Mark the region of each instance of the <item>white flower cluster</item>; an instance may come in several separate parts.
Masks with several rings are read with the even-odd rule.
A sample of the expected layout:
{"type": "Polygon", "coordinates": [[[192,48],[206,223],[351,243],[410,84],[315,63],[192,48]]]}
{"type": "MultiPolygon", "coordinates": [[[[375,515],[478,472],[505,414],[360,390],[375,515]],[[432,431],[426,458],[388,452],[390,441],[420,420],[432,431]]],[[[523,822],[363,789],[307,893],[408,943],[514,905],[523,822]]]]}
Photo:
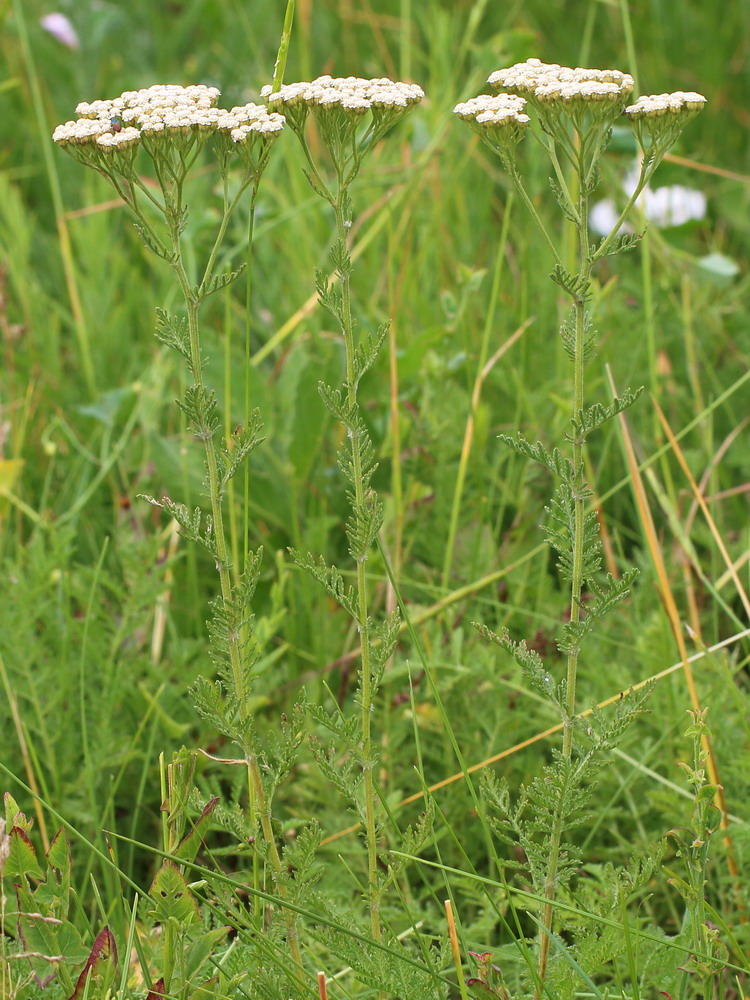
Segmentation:
{"type": "Polygon", "coordinates": [[[678,91],[670,94],[649,95],[640,97],[636,103],[625,108],[625,113],[631,120],[677,114],[700,111],[706,102],[706,98],[700,93],[678,91]]]}
{"type": "Polygon", "coordinates": [[[64,146],[70,144],[81,145],[93,142],[104,133],[112,131],[110,122],[104,120],[83,118],[76,121],[69,121],[56,127],[53,134],[53,140],[58,144],[64,146]]]}
{"type": "Polygon", "coordinates": [[[620,98],[621,90],[618,84],[586,80],[572,83],[560,81],[540,84],[536,89],[535,96],[540,102],[560,100],[566,102],[578,100],[589,101],[604,101],[615,102],[620,98]]]}
{"type": "Polygon", "coordinates": [[[220,111],[214,107],[221,93],[217,88],[203,85],[193,85],[186,87],[175,85],[156,85],[135,91],[126,91],[117,98],[78,104],[76,111],[82,118],[99,120],[107,124],[107,137],[97,141],[100,145],[121,147],[128,142],[122,138],[123,132],[116,127],[112,128],[112,122],[121,123],[147,134],[158,134],[166,132],[188,133],[193,130],[208,131],[214,130],[220,111]]]}
{"type": "Polygon", "coordinates": [[[503,126],[514,124],[524,126],[530,122],[529,116],[522,112],[527,102],[524,98],[509,94],[502,94],[497,96],[481,95],[462,103],[457,104],[453,110],[458,117],[465,121],[474,122],[478,125],[487,127],[496,126],[503,126]]]}
{"type": "Polygon", "coordinates": [[[157,85],[136,91],[127,91],[114,99],[80,103],[75,109],[81,118],[56,127],[53,140],[61,146],[95,144],[103,150],[124,149],[134,145],[143,137],[163,135],[188,135],[195,132],[220,132],[230,135],[234,143],[242,143],[251,135],[277,134],[284,126],[284,117],[278,114],[270,114],[264,106],[251,103],[228,110],[215,107],[221,92],[216,88],[203,85],[157,85]]]}
{"type": "Polygon", "coordinates": [[[632,91],[634,84],[633,77],[617,69],[572,68],[554,64],[546,64],[532,57],[526,61],[492,73],[488,80],[491,85],[505,91],[512,91],[541,100],[554,100],[615,101],[622,95],[627,95],[632,91]]]}
{"type": "Polygon", "coordinates": [[[126,91],[114,99],[80,103],[75,110],[81,118],[95,118],[107,120],[114,117],[120,118],[124,121],[135,122],[153,115],[164,116],[170,112],[205,111],[214,107],[220,95],[218,88],[201,85],[193,85],[186,87],[175,85],[155,85],[136,91],[126,91]]]}
{"type": "Polygon", "coordinates": [[[241,106],[236,106],[228,111],[222,111],[217,118],[216,125],[217,131],[229,135],[234,143],[243,143],[252,135],[265,135],[272,136],[278,133],[283,129],[285,122],[284,116],[274,112],[269,112],[266,106],[252,103],[241,106]]]}
{"type": "Polygon", "coordinates": [[[54,141],[61,145],[82,145],[94,143],[104,151],[125,149],[137,143],[143,134],[155,134],[174,131],[185,133],[193,130],[206,131],[214,129],[220,112],[214,106],[221,93],[217,88],[199,85],[184,87],[176,85],[156,85],[136,91],[125,91],[118,98],[80,103],[76,109],[79,119],[57,127],[53,135],[54,141]]]}
{"type": "Polygon", "coordinates": [[[97,146],[107,151],[114,150],[122,150],[135,145],[140,138],[140,131],[132,127],[121,128],[119,132],[106,131],[100,134],[96,139],[97,146]]]}
{"type": "Polygon", "coordinates": [[[283,86],[274,94],[270,86],[263,87],[261,95],[272,108],[278,105],[288,108],[302,107],[339,108],[356,114],[363,113],[370,109],[406,109],[422,100],[424,92],[418,85],[392,81],[387,78],[364,79],[356,77],[336,78],[324,75],[311,82],[299,82],[283,86]]]}

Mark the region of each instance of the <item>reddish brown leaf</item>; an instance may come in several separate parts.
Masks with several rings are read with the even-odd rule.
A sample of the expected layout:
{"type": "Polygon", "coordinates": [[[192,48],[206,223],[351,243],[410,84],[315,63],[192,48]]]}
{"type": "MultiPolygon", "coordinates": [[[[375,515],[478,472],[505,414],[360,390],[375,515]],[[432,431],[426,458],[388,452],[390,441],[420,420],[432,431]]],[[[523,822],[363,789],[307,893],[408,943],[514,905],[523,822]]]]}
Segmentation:
{"type": "Polygon", "coordinates": [[[79,977],[74,992],[67,1000],[79,1000],[83,995],[88,977],[98,975],[108,964],[113,972],[117,962],[117,951],[115,939],[109,928],[105,927],[96,937],[89,956],[79,977]]]}
{"type": "Polygon", "coordinates": [[[165,995],[164,988],[164,981],[162,977],[152,986],[145,1000],[157,1000],[165,995]]]}

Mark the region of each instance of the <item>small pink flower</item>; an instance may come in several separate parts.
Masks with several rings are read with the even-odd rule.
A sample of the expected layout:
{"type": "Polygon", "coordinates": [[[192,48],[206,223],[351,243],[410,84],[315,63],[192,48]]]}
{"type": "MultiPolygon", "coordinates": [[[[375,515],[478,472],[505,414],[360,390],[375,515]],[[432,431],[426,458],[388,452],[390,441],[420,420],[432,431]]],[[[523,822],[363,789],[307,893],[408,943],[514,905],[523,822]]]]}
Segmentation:
{"type": "Polygon", "coordinates": [[[69,49],[74,51],[80,49],[80,43],[76,32],[70,20],[63,14],[58,12],[54,12],[44,16],[40,20],[40,26],[58,40],[58,41],[69,49]]]}

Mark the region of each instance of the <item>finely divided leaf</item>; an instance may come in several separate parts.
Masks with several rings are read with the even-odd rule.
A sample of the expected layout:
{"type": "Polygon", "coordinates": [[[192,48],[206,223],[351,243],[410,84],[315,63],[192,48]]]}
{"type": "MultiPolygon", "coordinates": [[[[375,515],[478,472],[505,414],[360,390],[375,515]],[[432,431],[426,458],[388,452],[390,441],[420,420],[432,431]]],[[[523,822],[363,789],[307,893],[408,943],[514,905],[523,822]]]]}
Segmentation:
{"type": "Polygon", "coordinates": [[[564,457],[557,447],[550,453],[539,440],[533,445],[520,434],[513,436],[502,434],[498,437],[505,444],[521,455],[529,458],[541,464],[562,479],[572,483],[575,477],[575,471],[570,460],[564,457]]]}
{"type": "Polygon", "coordinates": [[[156,336],[159,341],[179,353],[192,368],[192,362],[186,317],[175,317],[164,309],[156,308],[157,315],[156,336]]]}
{"type": "Polygon", "coordinates": [[[260,410],[256,408],[252,411],[248,425],[244,428],[238,427],[232,437],[232,445],[231,450],[225,443],[220,453],[220,457],[224,465],[224,471],[221,478],[220,491],[224,492],[228,483],[236,474],[254,448],[264,440],[261,434],[263,426],[260,414],[260,410]]]}
{"type": "Polygon", "coordinates": [[[566,654],[578,652],[585,639],[595,628],[598,623],[629,595],[632,585],[638,574],[638,569],[631,569],[626,572],[621,579],[617,580],[611,574],[607,575],[606,583],[601,587],[593,580],[589,580],[589,586],[596,597],[583,608],[581,620],[567,622],[563,627],[562,637],[558,642],[559,649],[566,654]]]}
{"type": "Polygon", "coordinates": [[[290,547],[289,551],[292,559],[296,565],[305,570],[319,582],[323,585],[328,593],[357,623],[362,624],[359,619],[358,597],[355,588],[346,585],[342,575],[335,566],[327,566],[322,556],[317,559],[308,553],[302,553],[290,547]]]}
{"type": "Polygon", "coordinates": [[[641,396],[644,386],[635,390],[625,389],[621,396],[615,398],[612,403],[606,406],[596,403],[584,410],[580,410],[571,421],[575,438],[584,439],[589,433],[632,405],[641,396]]]}
{"type": "Polygon", "coordinates": [[[246,268],[246,263],[242,263],[236,270],[213,276],[207,283],[194,290],[195,299],[204,299],[214,293],[226,287],[242,275],[246,268]]]}

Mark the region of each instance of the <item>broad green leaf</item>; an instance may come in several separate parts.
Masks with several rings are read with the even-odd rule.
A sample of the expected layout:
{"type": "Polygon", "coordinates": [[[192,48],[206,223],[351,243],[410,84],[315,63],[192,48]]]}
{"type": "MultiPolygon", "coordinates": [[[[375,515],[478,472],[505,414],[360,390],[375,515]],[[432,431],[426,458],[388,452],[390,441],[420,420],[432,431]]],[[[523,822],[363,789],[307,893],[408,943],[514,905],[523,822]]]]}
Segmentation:
{"type": "Polygon", "coordinates": [[[192,923],[198,919],[198,910],[197,905],[189,890],[186,879],[172,861],[166,860],[158,871],[148,892],[155,904],[152,914],[158,921],[164,923],[171,919],[183,924],[192,923]]]}
{"type": "Polygon", "coordinates": [[[34,821],[26,819],[26,815],[22,813],[16,801],[10,793],[6,791],[4,798],[6,825],[6,829],[10,830],[14,826],[20,827],[28,834],[34,821]]]}
{"type": "Polygon", "coordinates": [[[38,863],[35,850],[25,830],[18,826],[13,826],[9,835],[10,843],[8,856],[5,867],[5,873],[11,876],[22,877],[31,876],[35,878],[42,878],[42,871],[38,863]]]}
{"type": "Polygon", "coordinates": [[[187,981],[192,980],[201,969],[219,941],[228,933],[229,927],[223,926],[209,931],[201,935],[191,942],[187,948],[185,963],[186,970],[185,974],[187,981]]]}
{"type": "Polygon", "coordinates": [[[54,836],[46,856],[49,865],[55,868],[64,875],[70,876],[72,862],[70,844],[66,834],[65,830],[62,826],[54,836]]]}

